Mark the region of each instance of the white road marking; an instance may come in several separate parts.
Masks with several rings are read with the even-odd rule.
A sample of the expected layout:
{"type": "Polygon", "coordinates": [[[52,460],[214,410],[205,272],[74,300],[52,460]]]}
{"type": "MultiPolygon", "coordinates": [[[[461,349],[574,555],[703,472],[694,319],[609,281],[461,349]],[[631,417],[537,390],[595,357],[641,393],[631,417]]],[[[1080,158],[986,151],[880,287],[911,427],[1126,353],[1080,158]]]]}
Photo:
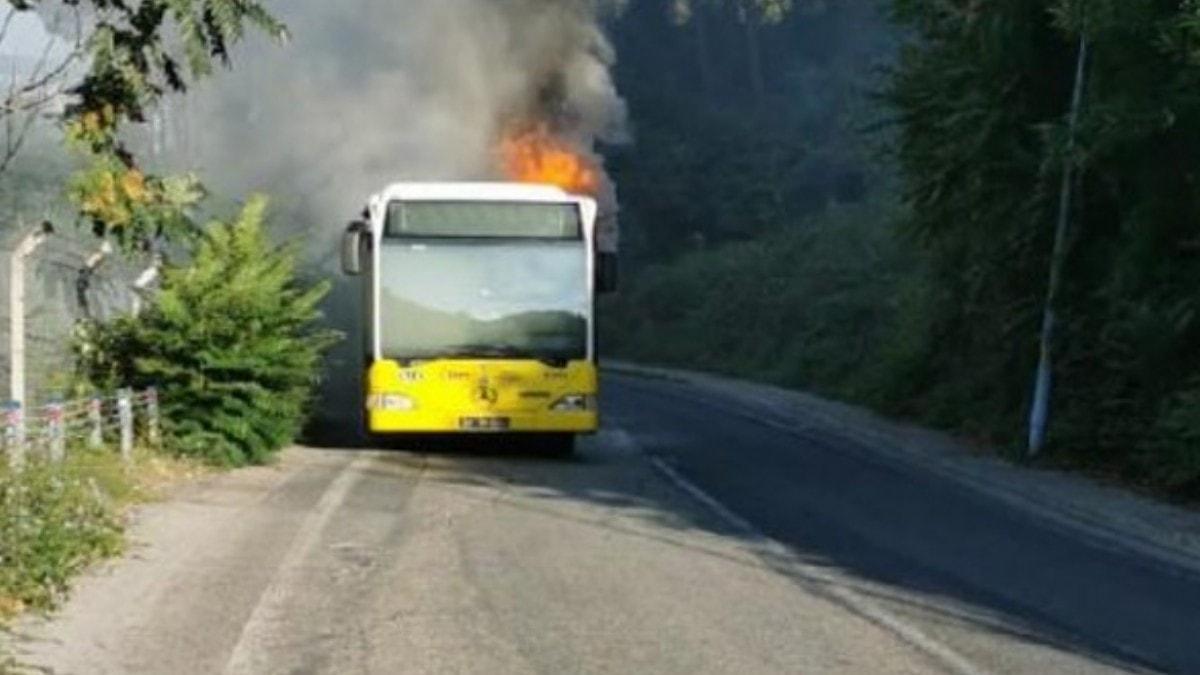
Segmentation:
{"type": "Polygon", "coordinates": [[[328,522],[363,475],[363,469],[373,458],[369,455],[361,455],[346,465],[328,487],[316,505],[300,526],[271,583],[263,592],[244,626],[224,670],[227,675],[255,674],[266,672],[268,655],[264,643],[268,638],[272,627],[280,625],[287,618],[283,613],[285,599],[297,585],[303,564],[315,549],[328,522]]]}
{"type": "Polygon", "coordinates": [[[653,467],[676,487],[711,511],[716,516],[747,538],[757,549],[771,556],[785,559],[804,576],[821,584],[824,592],[855,613],[891,632],[905,642],[922,651],[956,675],[982,675],[986,673],[950,647],[931,637],[917,627],[886,610],[849,587],[828,571],[803,562],[785,545],[765,535],[748,521],[734,512],[682,475],[674,468],[659,458],[647,455],[653,467]]]}

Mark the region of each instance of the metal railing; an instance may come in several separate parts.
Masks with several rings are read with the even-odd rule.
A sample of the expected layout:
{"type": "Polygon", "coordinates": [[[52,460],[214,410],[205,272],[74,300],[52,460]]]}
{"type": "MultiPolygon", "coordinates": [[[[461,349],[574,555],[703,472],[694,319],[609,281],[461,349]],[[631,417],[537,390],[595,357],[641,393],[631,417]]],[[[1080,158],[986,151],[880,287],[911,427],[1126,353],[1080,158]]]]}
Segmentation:
{"type": "Polygon", "coordinates": [[[151,388],[139,392],[129,389],[123,389],[110,396],[99,396],[68,401],[56,401],[26,410],[19,402],[11,401],[4,405],[2,423],[3,452],[14,469],[24,466],[30,455],[38,455],[52,462],[62,462],[72,447],[99,449],[113,444],[126,462],[132,459],[136,436],[139,430],[145,442],[155,448],[161,443],[158,390],[151,388]]]}

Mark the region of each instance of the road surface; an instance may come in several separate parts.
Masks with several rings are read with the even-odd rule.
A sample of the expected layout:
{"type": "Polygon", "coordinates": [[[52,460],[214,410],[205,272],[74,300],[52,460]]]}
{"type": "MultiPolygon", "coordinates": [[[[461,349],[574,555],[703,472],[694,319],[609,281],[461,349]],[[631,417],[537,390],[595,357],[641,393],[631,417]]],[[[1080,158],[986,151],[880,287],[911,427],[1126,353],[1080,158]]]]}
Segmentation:
{"type": "Polygon", "coordinates": [[[567,461],[507,452],[307,449],[289,451],[279,466],[226,475],[144,510],[134,528],[133,554],[89,576],[58,618],[21,625],[12,647],[25,663],[56,673],[1031,673],[1200,672],[1200,577],[1095,544],[915,467],[896,465],[828,430],[783,431],[732,411],[728,400],[681,383],[613,375],[605,381],[606,429],[567,461]]]}

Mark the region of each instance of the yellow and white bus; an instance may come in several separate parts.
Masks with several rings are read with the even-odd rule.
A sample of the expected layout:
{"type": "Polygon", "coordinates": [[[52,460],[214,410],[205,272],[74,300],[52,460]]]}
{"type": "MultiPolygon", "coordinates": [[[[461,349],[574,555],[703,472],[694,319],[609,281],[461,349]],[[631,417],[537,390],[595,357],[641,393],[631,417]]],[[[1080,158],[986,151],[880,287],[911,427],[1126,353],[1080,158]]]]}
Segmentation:
{"type": "Polygon", "coordinates": [[[536,434],[557,452],[570,452],[576,435],[598,429],[595,295],[614,282],[612,260],[596,251],[597,202],[550,186],[502,183],[404,183],[392,185],[370,199],[361,220],[349,224],[341,251],[344,272],[363,278],[365,381],[363,405],[365,430],[371,438],[418,433],[473,433],[536,434]]]}

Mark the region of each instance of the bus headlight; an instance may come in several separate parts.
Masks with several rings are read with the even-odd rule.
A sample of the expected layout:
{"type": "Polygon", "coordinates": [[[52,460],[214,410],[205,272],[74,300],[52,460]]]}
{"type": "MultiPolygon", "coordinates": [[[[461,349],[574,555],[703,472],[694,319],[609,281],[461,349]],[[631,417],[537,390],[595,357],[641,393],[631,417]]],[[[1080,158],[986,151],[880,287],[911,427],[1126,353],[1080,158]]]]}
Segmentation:
{"type": "Polygon", "coordinates": [[[594,400],[593,396],[578,394],[564,396],[551,406],[551,411],[562,412],[579,412],[591,410],[594,406],[594,400]]]}
{"type": "Polygon", "coordinates": [[[405,412],[414,410],[416,407],[415,401],[411,398],[405,395],[399,394],[377,394],[369,397],[368,405],[371,409],[383,411],[405,412]]]}

